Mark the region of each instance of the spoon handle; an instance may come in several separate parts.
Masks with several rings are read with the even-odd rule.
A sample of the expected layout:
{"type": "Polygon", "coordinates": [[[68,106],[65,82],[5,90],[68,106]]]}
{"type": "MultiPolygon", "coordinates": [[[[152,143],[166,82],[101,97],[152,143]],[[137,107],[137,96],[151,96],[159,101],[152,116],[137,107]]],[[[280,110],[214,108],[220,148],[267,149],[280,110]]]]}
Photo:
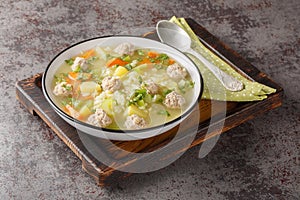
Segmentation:
{"type": "Polygon", "coordinates": [[[243,83],[238,80],[230,75],[226,73],[220,69],[210,62],[200,54],[197,52],[190,48],[185,52],[192,54],[193,55],[201,61],[217,78],[223,85],[225,88],[231,91],[239,91],[243,89],[243,83]]]}

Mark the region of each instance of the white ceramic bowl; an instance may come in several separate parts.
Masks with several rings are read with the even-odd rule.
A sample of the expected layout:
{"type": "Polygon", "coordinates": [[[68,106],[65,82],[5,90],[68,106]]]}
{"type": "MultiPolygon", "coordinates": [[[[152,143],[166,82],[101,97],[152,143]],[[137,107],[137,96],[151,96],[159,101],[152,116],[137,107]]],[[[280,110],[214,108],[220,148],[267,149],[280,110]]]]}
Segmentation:
{"type": "Polygon", "coordinates": [[[43,93],[45,97],[57,114],[68,123],[78,129],[79,131],[101,138],[124,141],[144,139],[164,133],[177,125],[184,120],[198,103],[203,91],[203,81],[198,68],[187,56],[178,50],[170,46],[157,41],[145,38],[132,36],[107,36],[103,37],[95,38],[83,41],[73,45],[67,48],[61,52],[50,62],[43,75],[42,84],[43,93]],[[53,99],[55,98],[52,92],[51,85],[54,75],[61,64],[66,60],[83,51],[99,46],[115,46],[123,42],[128,42],[138,47],[150,49],[165,53],[176,60],[179,63],[186,68],[195,84],[191,104],[183,111],[181,116],[171,121],[161,125],[137,130],[115,130],[97,127],[73,118],[67,114],[55,104],[53,99]]]}

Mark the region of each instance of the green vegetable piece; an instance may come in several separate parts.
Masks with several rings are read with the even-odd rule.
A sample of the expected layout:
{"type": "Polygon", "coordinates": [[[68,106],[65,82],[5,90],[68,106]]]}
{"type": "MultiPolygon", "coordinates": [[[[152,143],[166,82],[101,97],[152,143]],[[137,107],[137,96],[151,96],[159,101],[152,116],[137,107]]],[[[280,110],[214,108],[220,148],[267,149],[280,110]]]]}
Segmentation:
{"type": "Polygon", "coordinates": [[[143,56],[145,55],[145,52],[143,50],[139,49],[137,51],[138,55],[143,56]]]}
{"type": "Polygon", "coordinates": [[[144,107],[145,105],[145,104],[144,100],[139,100],[138,102],[137,100],[137,105],[140,107],[144,107]]]}
{"type": "Polygon", "coordinates": [[[68,76],[66,73],[61,73],[57,75],[54,75],[54,77],[56,84],[63,82],[67,81],[66,80],[67,75],[68,76]]]}
{"type": "Polygon", "coordinates": [[[151,103],[152,101],[152,96],[151,95],[147,93],[144,98],[144,101],[147,103],[151,103]]]}
{"type": "Polygon", "coordinates": [[[74,60],[73,58],[72,58],[64,61],[66,62],[66,63],[71,66],[72,64],[73,66],[74,60]]]}
{"type": "Polygon", "coordinates": [[[61,103],[64,107],[65,106],[68,104],[66,100],[62,100],[61,103]]]}
{"type": "Polygon", "coordinates": [[[142,84],[143,80],[141,76],[139,76],[138,79],[140,84],[142,84]]]}
{"type": "Polygon", "coordinates": [[[88,58],[87,61],[88,64],[91,64],[95,61],[99,59],[97,56],[95,56],[88,58]]]}
{"type": "Polygon", "coordinates": [[[77,80],[81,80],[84,81],[89,79],[90,78],[90,74],[88,73],[84,73],[80,72],[77,77],[77,80]]]}
{"type": "Polygon", "coordinates": [[[122,60],[126,62],[130,62],[131,60],[130,56],[129,55],[125,55],[121,57],[122,60]]]}
{"type": "Polygon", "coordinates": [[[72,90],[72,86],[67,85],[66,87],[65,87],[67,91],[71,91],[72,90]]]}
{"type": "Polygon", "coordinates": [[[67,97],[65,98],[61,101],[62,105],[66,106],[67,105],[73,105],[74,101],[74,99],[70,97],[67,97]]]}
{"type": "Polygon", "coordinates": [[[166,54],[160,54],[157,59],[158,60],[163,61],[169,59],[169,56],[166,54]]]}
{"type": "Polygon", "coordinates": [[[161,64],[155,64],[154,67],[159,70],[162,69],[163,69],[163,65],[161,64]]]}
{"type": "Polygon", "coordinates": [[[157,60],[154,58],[149,58],[150,62],[153,63],[157,60]]]}
{"type": "Polygon", "coordinates": [[[85,118],[92,114],[92,112],[85,104],[79,111],[80,115],[84,117],[85,118]]]}
{"type": "Polygon", "coordinates": [[[134,104],[138,105],[139,107],[138,103],[140,100],[144,100],[147,94],[147,90],[143,88],[141,89],[139,89],[135,90],[134,94],[132,96],[129,101],[129,105],[134,104]]]}
{"type": "Polygon", "coordinates": [[[148,68],[148,64],[140,64],[142,65],[138,65],[138,66],[134,68],[134,70],[139,71],[141,71],[147,68],[148,68]]]}
{"type": "Polygon", "coordinates": [[[76,67],[74,71],[75,72],[82,72],[82,70],[80,66],[79,65],[77,66],[76,67]]]}
{"type": "Polygon", "coordinates": [[[133,68],[130,64],[126,64],[124,67],[129,71],[133,68]]]}
{"type": "Polygon", "coordinates": [[[168,116],[169,118],[170,114],[167,110],[160,110],[160,112],[159,110],[157,114],[164,115],[168,116]]]}
{"type": "Polygon", "coordinates": [[[84,102],[80,100],[76,99],[72,99],[72,104],[75,109],[77,109],[81,108],[84,104],[84,102]]]}
{"type": "Polygon", "coordinates": [[[169,89],[165,89],[165,91],[164,89],[162,93],[163,95],[164,96],[165,96],[172,92],[174,90],[169,89]]]}
{"type": "Polygon", "coordinates": [[[153,97],[152,101],[156,103],[162,103],[163,101],[163,97],[161,95],[157,94],[156,93],[153,97]]]}
{"type": "Polygon", "coordinates": [[[178,87],[183,94],[188,90],[188,89],[193,88],[195,83],[193,81],[187,80],[182,80],[178,83],[178,87]]]}

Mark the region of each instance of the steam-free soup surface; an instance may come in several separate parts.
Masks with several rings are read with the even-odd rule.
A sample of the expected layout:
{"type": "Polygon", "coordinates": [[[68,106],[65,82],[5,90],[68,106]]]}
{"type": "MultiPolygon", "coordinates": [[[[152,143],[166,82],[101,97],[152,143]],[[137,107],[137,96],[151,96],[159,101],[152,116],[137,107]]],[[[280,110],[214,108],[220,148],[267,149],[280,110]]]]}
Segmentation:
{"type": "Polygon", "coordinates": [[[72,117],[95,126],[106,128],[127,130],[128,129],[139,129],[151,127],[163,124],[180,116],[182,112],[191,102],[194,84],[186,69],[165,53],[161,52],[157,52],[150,49],[143,49],[128,43],[123,43],[114,47],[96,47],[75,56],[67,60],[60,66],[55,75],[53,81],[53,93],[56,98],[55,100],[57,105],[72,117]]]}

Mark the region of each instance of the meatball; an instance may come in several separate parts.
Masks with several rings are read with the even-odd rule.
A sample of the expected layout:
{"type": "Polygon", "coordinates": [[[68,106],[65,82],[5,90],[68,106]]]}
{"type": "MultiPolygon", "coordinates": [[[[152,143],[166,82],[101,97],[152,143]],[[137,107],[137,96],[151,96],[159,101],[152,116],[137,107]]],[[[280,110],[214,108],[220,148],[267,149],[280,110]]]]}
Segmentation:
{"type": "Polygon", "coordinates": [[[67,96],[72,93],[72,85],[67,83],[68,82],[62,82],[58,84],[57,84],[54,89],[53,92],[54,95],[59,96],[67,96]]]}
{"type": "Polygon", "coordinates": [[[125,126],[129,129],[137,129],[144,128],[146,125],[146,120],[145,122],[144,118],[137,116],[139,115],[134,114],[129,116],[128,116],[125,122],[125,126]]]}
{"type": "Polygon", "coordinates": [[[85,70],[87,70],[88,66],[85,59],[81,57],[76,57],[74,61],[74,62],[71,67],[72,71],[74,71],[78,70],[78,67],[80,67],[80,69],[85,70]]]}
{"type": "Polygon", "coordinates": [[[115,91],[119,89],[120,89],[121,85],[121,82],[119,78],[118,77],[114,77],[108,76],[110,77],[106,77],[102,80],[102,84],[101,85],[104,91],[114,92],[115,91]]]}
{"type": "Polygon", "coordinates": [[[169,108],[176,109],[181,108],[181,106],[185,104],[185,100],[183,96],[179,94],[174,91],[170,92],[172,93],[167,94],[165,100],[164,99],[164,104],[169,108]]]}
{"type": "Polygon", "coordinates": [[[97,121],[96,116],[97,115],[93,114],[89,116],[87,120],[87,124],[88,123],[95,126],[99,126],[98,119],[97,121]]]}
{"type": "Polygon", "coordinates": [[[187,73],[186,69],[185,68],[180,66],[178,63],[174,63],[174,64],[168,66],[167,68],[167,72],[168,76],[174,79],[181,79],[185,77],[186,77],[187,73]]]}
{"type": "Polygon", "coordinates": [[[151,80],[151,81],[146,82],[146,83],[145,87],[148,93],[152,95],[157,94],[159,91],[159,86],[151,80]]]}
{"type": "Polygon", "coordinates": [[[119,45],[114,49],[114,53],[115,52],[121,55],[128,54],[126,55],[131,55],[133,54],[135,49],[134,45],[133,45],[129,43],[123,43],[119,45]]]}
{"type": "Polygon", "coordinates": [[[96,110],[95,114],[89,116],[88,120],[86,121],[89,123],[93,125],[98,126],[103,128],[109,126],[112,122],[112,120],[103,109],[96,109],[96,110]]]}

